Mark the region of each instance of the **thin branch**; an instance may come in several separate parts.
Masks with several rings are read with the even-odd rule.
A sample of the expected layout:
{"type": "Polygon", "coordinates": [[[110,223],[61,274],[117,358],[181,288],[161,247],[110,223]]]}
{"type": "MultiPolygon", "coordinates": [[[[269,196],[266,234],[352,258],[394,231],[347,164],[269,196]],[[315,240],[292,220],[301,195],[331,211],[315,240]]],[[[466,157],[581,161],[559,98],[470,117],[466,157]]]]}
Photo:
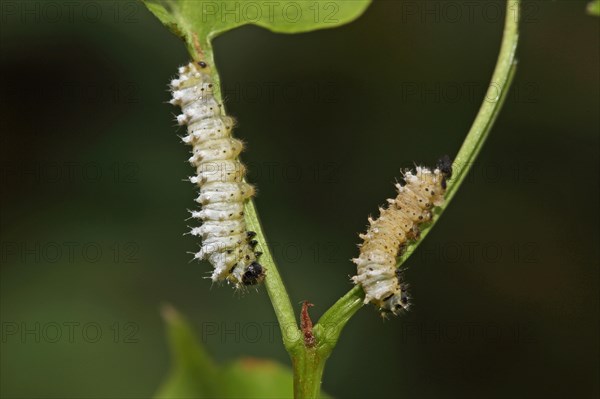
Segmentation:
{"type": "Polygon", "coordinates": [[[267,244],[255,207],[254,202],[251,200],[246,203],[245,210],[245,217],[249,230],[256,232],[257,234],[255,239],[260,243],[260,248],[263,252],[260,258],[260,263],[266,268],[265,286],[278,320],[280,327],[285,348],[292,356],[303,344],[302,333],[298,328],[293,308],[290,299],[267,244]]]}
{"type": "MultiPolygon", "coordinates": [[[[260,250],[263,252],[260,258],[261,265],[266,269],[265,286],[279,323],[285,348],[292,355],[302,343],[302,334],[298,327],[292,305],[287,292],[267,243],[267,241],[258,217],[254,202],[251,198],[245,205],[245,220],[249,231],[254,231],[256,235],[255,239],[259,242],[260,250]]],[[[215,93],[215,98],[222,104],[222,97],[220,79],[214,61],[214,53],[210,42],[202,43],[202,51],[197,42],[187,48],[195,59],[200,60],[200,57],[211,66],[209,72],[216,88],[215,93]]],[[[226,114],[225,107],[223,106],[223,113],[226,114]]]]}
{"type": "MultiPolygon", "coordinates": [[[[490,132],[506,98],[516,70],[515,54],[519,37],[518,32],[518,24],[520,16],[520,0],[508,0],[507,4],[503,38],[497,62],[488,91],[470,130],[465,139],[462,146],[457,155],[453,164],[454,174],[448,185],[445,203],[440,207],[436,209],[436,216],[430,224],[421,230],[420,239],[410,245],[399,259],[399,265],[403,263],[414,251],[433,227],[456,193],[474,162],[490,132]]],[[[364,295],[360,287],[355,287],[341,298],[323,315],[314,329],[317,334],[325,337],[325,343],[324,350],[331,351],[338,339],[342,329],[349,319],[362,307],[364,295]]]]}

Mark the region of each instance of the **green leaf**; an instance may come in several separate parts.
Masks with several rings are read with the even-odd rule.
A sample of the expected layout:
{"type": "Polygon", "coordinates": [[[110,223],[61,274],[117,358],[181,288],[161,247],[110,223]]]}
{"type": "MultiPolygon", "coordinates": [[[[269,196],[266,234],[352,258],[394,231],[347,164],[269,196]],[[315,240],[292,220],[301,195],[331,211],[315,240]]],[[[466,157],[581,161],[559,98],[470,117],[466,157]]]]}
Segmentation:
{"type": "Polygon", "coordinates": [[[189,0],[142,0],[148,9],[165,25],[173,32],[185,40],[192,54],[198,55],[197,47],[194,41],[202,48],[206,47],[213,38],[224,32],[246,24],[254,24],[281,33],[296,33],[329,28],[334,28],[352,21],[359,17],[370,4],[372,0],[348,0],[342,1],[320,0],[308,0],[261,2],[247,2],[236,0],[215,1],[189,0]]]}
{"type": "MultiPolygon", "coordinates": [[[[183,316],[170,306],[164,306],[161,313],[167,325],[167,334],[173,363],[172,368],[166,380],[155,395],[155,399],[189,399],[212,398],[291,398],[293,394],[293,377],[291,369],[272,360],[249,358],[242,358],[223,366],[216,365],[206,350],[197,340],[191,328],[183,316]]],[[[329,398],[323,394],[321,398],[329,398]]]]}
{"type": "Polygon", "coordinates": [[[251,358],[242,358],[232,363],[224,368],[221,375],[222,384],[224,389],[220,397],[229,398],[292,398],[293,394],[293,377],[290,369],[270,360],[263,360],[251,358]]]}
{"type": "Polygon", "coordinates": [[[198,398],[213,397],[217,394],[219,386],[216,380],[218,373],[218,369],[203,346],[198,343],[190,327],[184,318],[172,307],[167,305],[162,308],[162,315],[167,325],[167,333],[173,364],[171,372],[156,395],[156,399],[185,398],[198,398]]]}
{"type": "Polygon", "coordinates": [[[587,13],[591,15],[598,16],[600,16],[600,0],[594,0],[587,4],[587,13]]]}
{"type": "MultiPolygon", "coordinates": [[[[248,398],[265,399],[272,398],[276,399],[293,398],[293,375],[291,369],[274,361],[247,357],[238,360],[225,367],[220,374],[220,380],[223,381],[222,385],[224,389],[219,396],[225,398],[248,398]]],[[[330,399],[330,396],[321,391],[320,399],[330,399]]]]}

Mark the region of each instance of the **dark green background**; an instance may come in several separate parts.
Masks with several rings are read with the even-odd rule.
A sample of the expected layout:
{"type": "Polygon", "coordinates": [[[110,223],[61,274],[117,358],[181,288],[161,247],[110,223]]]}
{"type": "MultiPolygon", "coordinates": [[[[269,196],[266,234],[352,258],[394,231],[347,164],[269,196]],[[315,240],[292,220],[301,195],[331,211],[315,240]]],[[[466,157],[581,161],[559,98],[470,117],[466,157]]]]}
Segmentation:
{"type": "MultiPolygon", "coordinates": [[[[273,358],[289,363],[278,333],[272,339],[267,335],[275,319],[264,289],[238,297],[230,288],[214,286],[206,278],[210,265],[187,262],[198,241],[187,235],[186,209],[194,207],[195,189],[181,180],[191,174],[187,149],[176,136],[185,132],[175,126],[166,85],[187,58],[184,45],[137,2],[74,2],[72,18],[62,2],[2,2],[1,44],[2,198],[0,223],[2,238],[1,315],[4,331],[1,355],[1,394],[8,398],[148,398],[157,388],[170,367],[159,306],[168,301],[188,316],[217,360],[226,361],[244,355],[273,358]],[[40,337],[6,333],[11,326],[33,328],[40,322],[40,337]],[[81,334],[87,322],[101,327],[103,335],[93,344],[94,330],[81,334]],[[63,323],[79,323],[71,343],[63,323]],[[53,323],[63,324],[61,337],[54,343],[53,323]],[[61,18],[43,6],[57,4],[61,18]],[[256,340],[256,323],[260,324],[262,336],[256,340]]],[[[436,228],[406,265],[415,307],[406,316],[382,322],[372,307],[365,307],[350,321],[326,367],[323,389],[337,397],[449,398],[453,397],[590,398],[598,396],[598,247],[599,19],[585,14],[586,1],[525,1],[518,72],[510,97],[470,176],[436,228]]],[[[227,33],[215,41],[217,60],[226,91],[228,111],[240,121],[234,134],[248,143],[242,159],[250,166],[249,179],[258,186],[257,206],[294,305],[310,299],[315,319],[349,288],[358,237],[368,218],[394,191],[391,183],[414,162],[430,164],[441,154],[455,155],[476,113],[493,70],[501,37],[503,1],[476,7],[470,17],[468,2],[377,1],[358,21],[341,28],[291,36],[274,34],[252,26],[227,33]]]]}

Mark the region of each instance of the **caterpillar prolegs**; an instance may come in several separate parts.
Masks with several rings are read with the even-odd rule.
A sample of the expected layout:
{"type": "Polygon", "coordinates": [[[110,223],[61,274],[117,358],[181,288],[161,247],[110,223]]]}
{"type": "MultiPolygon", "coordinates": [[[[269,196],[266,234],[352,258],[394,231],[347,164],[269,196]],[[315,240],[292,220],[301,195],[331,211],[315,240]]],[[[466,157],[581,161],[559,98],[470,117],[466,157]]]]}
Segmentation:
{"type": "Polygon", "coordinates": [[[255,194],[254,187],[244,182],[245,167],[237,158],[243,147],[241,142],[231,137],[234,120],[222,114],[221,105],[216,100],[213,93],[213,85],[206,62],[200,61],[179,68],[179,77],[171,81],[172,100],[171,104],[181,106],[182,114],[177,116],[177,122],[181,125],[187,125],[187,135],[181,140],[192,147],[192,155],[189,161],[196,169],[196,175],[188,179],[199,186],[200,192],[196,200],[201,206],[200,211],[192,211],[192,218],[202,220],[202,225],[191,229],[191,235],[202,237],[201,250],[194,255],[194,259],[207,260],[215,267],[210,278],[214,281],[228,281],[238,288],[259,283],[264,279],[265,270],[257,260],[261,252],[255,252],[256,241],[252,239],[256,233],[247,230],[244,218],[244,202],[255,194]]]}
{"type": "Polygon", "coordinates": [[[409,240],[418,239],[420,225],[432,219],[432,208],[443,203],[447,180],[452,176],[452,163],[447,155],[438,161],[437,166],[433,171],[425,167],[417,167],[414,174],[410,171],[404,172],[405,185],[397,184],[398,195],[393,199],[389,199],[387,208],[379,208],[380,216],[376,219],[369,218],[370,225],[366,234],[359,235],[362,240],[359,257],[352,260],[357,266],[357,275],[352,278],[355,284],[359,284],[365,292],[365,303],[373,303],[384,313],[392,313],[397,315],[410,307],[410,297],[400,269],[396,267],[397,257],[401,254],[409,240]]]}

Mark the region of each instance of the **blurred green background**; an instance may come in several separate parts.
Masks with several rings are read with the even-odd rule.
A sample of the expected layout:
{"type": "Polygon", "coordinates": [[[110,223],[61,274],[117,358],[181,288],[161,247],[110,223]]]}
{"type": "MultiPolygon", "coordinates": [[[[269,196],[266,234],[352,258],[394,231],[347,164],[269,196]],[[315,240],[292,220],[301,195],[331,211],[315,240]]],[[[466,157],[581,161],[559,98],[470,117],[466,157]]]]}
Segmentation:
{"type": "MultiPolygon", "coordinates": [[[[246,355],[288,361],[264,287],[240,297],[227,287],[210,286],[208,264],[188,263],[198,241],[186,233],[188,210],[194,207],[195,189],[182,180],[193,172],[187,163],[188,149],[179,141],[166,85],[187,58],[183,43],[165,29],[141,4],[133,1],[49,2],[2,1],[1,46],[1,317],[2,321],[1,390],[2,398],[150,398],[167,373],[170,362],[158,307],[168,301],[188,317],[215,358],[222,362],[246,355]]],[[[599,396],[598,194],[599,80],[599,19],[585,14],[585,1],[525,1],[517,76],[507,103],[471,174],[438,225],[406,265],[415,307],[406,316],[382,322],[373,308],[365,307],[350,321],[326,367],[323,389],[336,397],[477,398],[590,398],[599,396]]],[[[229,112],[239,120],[235,135],[248,143],[242,158],[250,168],[249,179],[258,186],[257,206],[294,305],[310,299],[314,320],[349,289],[359,232],[365,229],[367,215],[394,192],[392,184],[412,162],[431,164],[442,154],[455,155],[476,113],[494,67],[502,32],[504,2],[420,1],[376,1],[359,20],[342,28],[288,36],[249,26],[225,34],[214,43],[229,112]]]]}

